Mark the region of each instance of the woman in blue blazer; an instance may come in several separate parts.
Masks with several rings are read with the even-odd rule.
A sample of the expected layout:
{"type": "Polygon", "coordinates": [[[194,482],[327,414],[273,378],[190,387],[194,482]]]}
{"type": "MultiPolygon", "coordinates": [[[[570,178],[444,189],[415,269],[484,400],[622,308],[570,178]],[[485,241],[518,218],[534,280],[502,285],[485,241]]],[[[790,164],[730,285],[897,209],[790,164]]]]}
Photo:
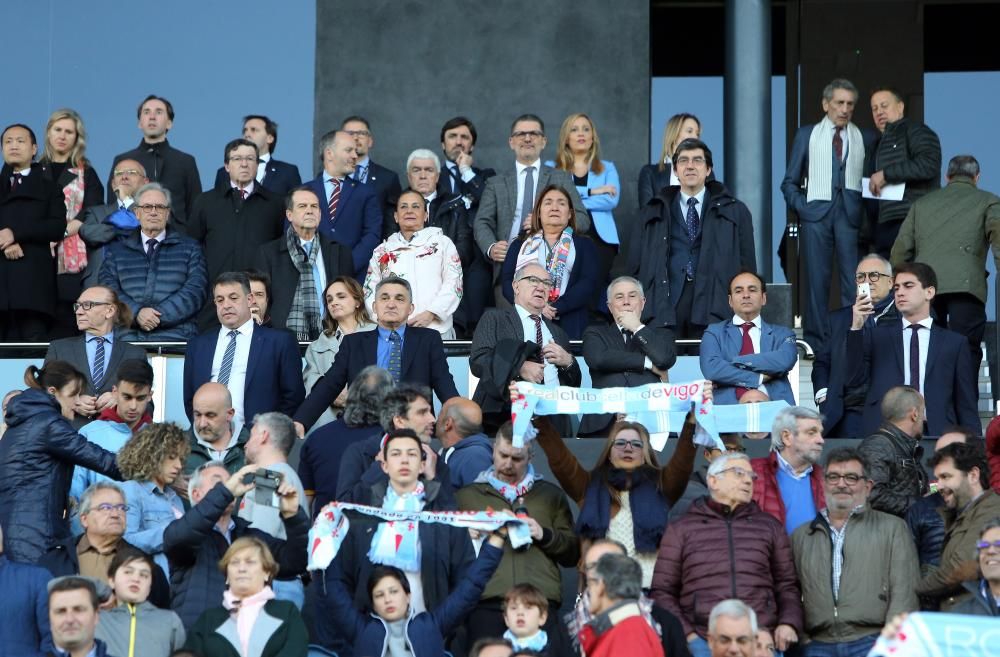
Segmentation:
{"type": "MultiPolygon", "coordinates": [[[[594,242],[599,259],[598,288],[603,288],[608,281],[608,275],[620,244],[618,232],[612,212],[618,205],[620,198],[620,183],[617,170],[613,162],[601,160],[600,141],[594,122],[585,114],[576,112],[565,119],[560,130],[556,160],[545,164],[568,172],[573,178],[579,194],[592,219],[592,227],[588,235],[594,242]]],[[[598,309],[606,308],[601,289],[597,289],[594,301],[598,309]]]]}
{"type": "Polygon", "coordinates": [[[531,227],[525,231],[511,244],[502,268],[502,287],[505,298],[513,304],[513,281],[516,270],[527,264],[536,263],[545,268],[554,284],[550,291],[550,302],[543,311],[546,317],[560,326],[571,339],[580,339],[589,321],[589,312],[594,295],[599,286],[600,274],[597,267],[598,251],[590,239],[575,233],[575,214],[569,192],[559,185],[548,185],[540,194],[533,211],[531,227]]]}

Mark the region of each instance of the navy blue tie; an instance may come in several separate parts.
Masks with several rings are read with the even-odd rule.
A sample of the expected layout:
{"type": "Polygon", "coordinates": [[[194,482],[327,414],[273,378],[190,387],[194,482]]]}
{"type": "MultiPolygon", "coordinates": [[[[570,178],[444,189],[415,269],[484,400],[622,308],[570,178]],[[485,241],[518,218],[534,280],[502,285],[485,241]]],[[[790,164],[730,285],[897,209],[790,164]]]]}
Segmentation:
{"type": "Polygon", "coordinates": [[[388,366],[388,371],[396,383],[399,383],[401,375],[401,344],[402,340],[400,335],[394,330],[389,334],[390,348],[388,366]]]}
{"type": "MultiPolygon", "coordinates": [[[[700,227],[700,220],[696,206],[699,203],[697,198],[692,197],[687,200],[687,210],[685,222],[689,239],[693,247],[696,238],[700,227]]],[[[695,268],[693,258],[690,258],[685,266],[685,270],[688,280],[694,280],[695,268]]]]}

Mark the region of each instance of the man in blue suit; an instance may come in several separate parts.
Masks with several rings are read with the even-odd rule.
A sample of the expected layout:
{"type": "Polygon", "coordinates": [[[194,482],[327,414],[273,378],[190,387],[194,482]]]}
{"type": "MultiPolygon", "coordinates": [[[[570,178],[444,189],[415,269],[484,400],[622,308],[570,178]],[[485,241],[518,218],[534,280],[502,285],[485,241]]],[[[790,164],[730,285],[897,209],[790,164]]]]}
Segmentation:
{"type": "Polygon", "coordinates": [[[964,336],[934,324],[930,314],[931,304],[936,292],[937,278],[933,269],[925,263],[902,263],[895,270],[894,285],[895,303],[900,315],[900,321],[877,326],[870,332],[862,330],[867,318],[875,312],[871,297],[862,297],[854,303],[851,329],[846,335],[846,354],[848,365],[847,386],[868,383],[868,388],[862,420],[862,433],[869,434],[878,429],[881,419],[879,405],[885,393],[895,386],[908,385],[922,394],[925,400],[927,421],[926,435],[939,436],[949,427],[959,426],[982,433],[982,426],[977,409],[977,391],[968,373],[971,368],[968,344],[964,336]]]}
{"type": "Polygon", "coordinates": [[[433,329],[407,326],[407,319],[413,313],[412,290],[406,279],[390,277],[381,280],[376,287],[374,309],[378,325],[376,330],[359,332],[345,336],[333,364],[319,381],[293,417],[300,435],[310,428],[341,392],[366,367],[375,365],[388,371],[397,384],[402,381],[422,384],[432,388],[442,403],[459,395],[448,366],[439,332],[433,329]]]}
{"type": "Polygon", "coordinates": [[[741,271],[729,282],[728,302],[735,314],[732,319],[709,325],[703,335],[700,351],[700,367],[703,375],[714,383],[714,403],[719,404],[736,404],[748,390],[759,389],[773,401],[786,400],[791,406],[796,404],[787,374],[796,364],[797,352],[794,332],[789,328],[764,323],[760,315],[761,308],[766,304],[766,284],[758,275],[750,271],[741,271]]]}
{"type": "MultiPolygon", "coordinates": [[[[278,134],[278,124],[265,115],[248,115],[243,118],[243,138],[254,142],[258,148],[259,157],[256,178],[258,184],[282,197],[286,196],[292,189],[301,185],[301,177],[296,165],[274,159],[273,154],[276,149],[278,134]]],[[[223,166],[217,172],[214,188],[224,191],[230,187],[230,176],[223,166]]]]}
{"type": "Polygon", "coordinates": [[[861,190],[866,150],[865,138],[860,129],[851,122],[858,96],[856,87],[847,79],[834,79],[823,90],[822,106],[825,116],[819,123],[800,127],[795,136],[781,190],[789,208],[795,212],[799,219],[802,262],[807,283],[806,308],[803,313],[804,339],[818,350],[827,338],[825,319],[829,310],[828,301],[834,253],[838,268],[841,305],[853,305],[855,289],[852,274],[858,258],[858,232],[864,215],[861,190]]]}
{"type": "Polygon", "coordinates": [[[308,184],[321,200],[321,217],[319,232],[351,249],[356,277],[363,280],[372,253],[380,241],[382,226],[382,211],[373,186],[361,184],[351,177],[354,173],[358,157],[354,138],[345,131],[332,131],[322,136],[320,144],[324,171],[308,184]]]}
{"type": "Polygon", "coordinates": [[[358,158],[351,176],[356,182],[373,187],[383,215],[387,214],[391,217],[395,210],[396,202],[402,190],[398,174],[386,167],[379,165],[370,159],[370,152],[374,144],[374,140],[369,122],[362,116],[354,115],[346,118],[342,121],[341,130],[352,136],[355,141],[355,145],[358,158]]]}
{"type": "Polygon", "coordinates": [[[227,272],[217,276],[213,289],[213,297],[220,327],[202,334],[188,342],[184,366],[184,398],[186,414],[191,418],[194,394],[202,384],[210,381],[224,384],[231,392],[234,411],[233,434],[238,435],[242,426],[251,423],[255,415],[276,410],[291,416],[305,398],[300,352],[292,333],[256,325],[251,316],[251,292],[249,280],[244,272],[227,272]]]}

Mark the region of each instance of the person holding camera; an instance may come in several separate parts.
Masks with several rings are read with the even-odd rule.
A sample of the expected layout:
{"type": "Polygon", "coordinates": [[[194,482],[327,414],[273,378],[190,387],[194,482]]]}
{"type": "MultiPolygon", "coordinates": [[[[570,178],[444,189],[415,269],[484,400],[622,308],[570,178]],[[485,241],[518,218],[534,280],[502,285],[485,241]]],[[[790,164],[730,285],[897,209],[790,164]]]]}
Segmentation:
{"type": "Polygon", "coordinates": [[[203,611],[220,603],[225,589],[225,576],[218,568],[218,563],[233,541],[243,536],[254,536],[264,541],[279,565],[279,575],[285,578],[300,575],[306,571],[309,519],[299,501],[300,494],[290,482],[282,481],[275,489],[281,521],[287,538],[283,540],[250,526],[250,522],[234,515],[236,499],[253,491],[257,483],[257,464],[248,464],[231,476],[222,462],[210,461],[195,469],[188,486],[189,498],[193,506],[180,518],[171,523],[163,533],[163,546],[171,568],[172,607],[181,618],[186,628],[190,628],[203,611]]]}

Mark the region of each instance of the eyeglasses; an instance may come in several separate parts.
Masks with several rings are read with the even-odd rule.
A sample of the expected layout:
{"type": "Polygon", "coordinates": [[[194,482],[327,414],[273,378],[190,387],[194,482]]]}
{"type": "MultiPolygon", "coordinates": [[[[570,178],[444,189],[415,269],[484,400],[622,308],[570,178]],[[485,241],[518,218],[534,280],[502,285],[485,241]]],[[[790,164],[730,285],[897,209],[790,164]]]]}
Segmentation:
{"type": "Polygon", "coordinates": [[[626,447],[630,447],[635,450],[640,450],[643,448],[643,444],[641,440],[637,440],[615,439],[612,444],[613,447],[619,449],[625,449],[626,447]]]}
{"type": "Polygon", "coordinates": [[[871,283],[877,283],[882,277],[889,278],[891,275],[875,271],[870,271],[868,272],[860,272],[856,273],[856,282],[860,283],[865,281],[866,277],[871,283]]]}
{"type": "Polygon", "coordinates": [[[690,157],[686,156],[682,156],[677,158],[676,164],[678,167],[687,165],[688,164],[693,164],[699,166],[706,164],[706,159],[701,156],[690,157]]]}
{"type": "Polygon", "coordinates": [[[758,475],[752,471],[737,467],[725,468],[719,472],[720,475],[729,472],[734,473],[738,478],[745,479],[749,478],[750,480],[755,481],[758,479],[758,475]]]}
{"type": "Polygon", "coordinates": [[[113,175],[117,177],[130,176],[139,176],[143,175],[142,172],[136,169],[124,169],[120,170],[114,170],[113,175]]]}
{"type": "Polygon", "coordinates": [[[540,131],[520,131],[512,133],[512,139],[525,139],[529,138],[538,139],[544,137],[544,133],[540,131]]]}
{"type": "Polygon", "coordinates": [[[93,508],[92,510],[97,510],[103,513],[109,513],[113,511],[119,511],[125,513],[129,511],[130,507],[128,504],[114,504],[102,503],[93,508]]]}
{"type": "Polygon", "coordinates": [[[95,306],[110,305],[112,304],[110,302],[88,301],[82,302],[75,302],[71,305],[74,312],[75,312],[81,309],[88,311],[92,310],[95,306]]]}
{"type": "Polygon", "coordinates": [[[260,161],[257,157],[253,156],[231,156],[229,159],[230,162],[234,162],[239,163],[243,162],[250,163],[256,163],[260,161]]]}
{"type": "Polygon", "coordinates": [[[164,212],[169,210],[171,208],[167,205],[159,204],[145,204],[141,205],[136,205],[132,207],[142,211],[147,212],[157,211],[158,212],[164,212]]]}
{"type": "Polygon", "coordinates": [[[844,474],[840,473],[828,472],[824,474],[825,481],[831,485],[836,484],[842,479],[846,483],[851,486],[855,485],[865,477],[862,476],[855,473],[848,473],[844,474]]]}
{"type": "Polygon", "coordinates": [[[345,132],[352,137],[356,137],[360,136],[362,137],[366,137],[370,136],[370,132],[367,130],[347,130],[343,132],[345,132]]]}
{"type": "Polygon", "coordinates": [[[977,550],[982,551],[987,550],[991,547],[1000,550],[1000,540],[991,542],[987,541],[980,541],[976,543],[977,550]]]}
{"type": "Polygon", "coordinates": [[[521,281],[526,281],[530,284],[534,286],[541,286],[545,288],[553,288],[554,282],[550,279],[543,279],[533,276],[525,276],[517,280],[521,281]]]}

